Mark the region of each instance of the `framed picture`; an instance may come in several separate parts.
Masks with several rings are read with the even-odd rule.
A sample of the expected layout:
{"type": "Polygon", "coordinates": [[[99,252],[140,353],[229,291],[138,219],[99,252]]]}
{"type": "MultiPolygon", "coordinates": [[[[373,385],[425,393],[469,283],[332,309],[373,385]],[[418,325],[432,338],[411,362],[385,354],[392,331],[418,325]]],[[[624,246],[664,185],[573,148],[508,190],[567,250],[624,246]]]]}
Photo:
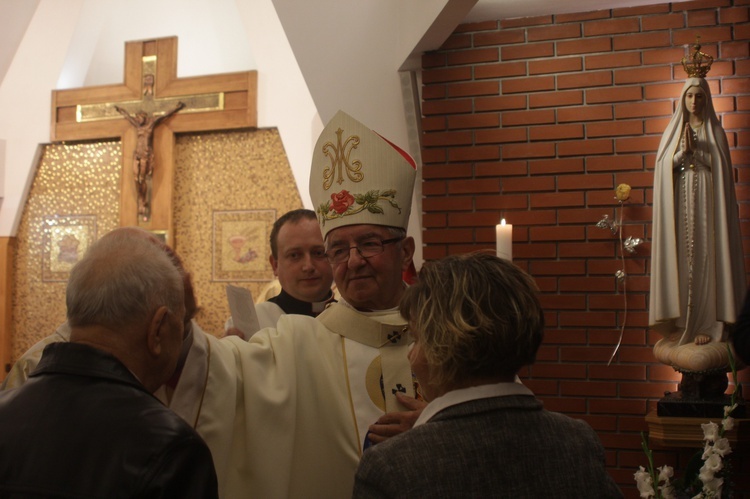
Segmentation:
{"type": "Polygon", "coordinates": [[[212,281],[268,281],[272,274],[272,270],[269,260],[270,251],[269,242],[270,231],[276,218],[276,209],[263,210],[219,211],[213,212],[213,270],[212,281]]]}
{"type": "Polygon", "coordinates": [[[96,239],[96,215],[52,215],[43,217],[42,282],[63,282],[67,281],[71,268],[77,263],[88,248],[96,239]]]}

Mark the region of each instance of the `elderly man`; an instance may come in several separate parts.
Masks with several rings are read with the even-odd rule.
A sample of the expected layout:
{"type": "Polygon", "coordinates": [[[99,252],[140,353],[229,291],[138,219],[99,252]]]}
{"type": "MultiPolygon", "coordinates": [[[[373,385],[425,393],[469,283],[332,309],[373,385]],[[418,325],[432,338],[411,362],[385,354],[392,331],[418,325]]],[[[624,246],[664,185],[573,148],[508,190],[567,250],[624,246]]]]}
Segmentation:
{"type": "MultiPolygon", "coordinates": [[[[269,259],[275,275],[281,285],[281,292],[268,300],[254,305],[260,328],[275,327],[280,317],[285,314],[300,314],[314,317],[324,310],[327,304],[333,301],[331,286],[333,279],[331,267],[326,258],[323,238],[314,211],[299,209],[285,213],[274,222],[270,237],[271,255],[269,259]]],[[[234,327],[231,316],[226,325],[228,333],[249,338],[256,331],[244,332],[234,327]]]]}
{"type": "Polygon", "coordinates": [[[468,497],[559,498],[620,498],[622,494],[604,468],[604,448],[589,424],[546,410],[527,387],[513,380],[522,367],[533,363],[543,337],[544,317],[533,280],[510,262],[488,254],[479,253],[451,257],[424,265],[418,283],[407,291],[400,307],[415,340],[409,359],[424,395],[431,402],[421,414],[413,429],[365,452],[356,475],[354,498],[468,497]]]}
{"type": "Polygon", "coordinates": [[[185,314],[182,278],[166,254],[145,239],[129,237],[128,231],[116,230],[96,242],[71,272],[66,294],[70,341],[52,343],[45,348],[40,363],[24,386],[0,394],[0,496],[153,497],[217,497],[217,482],[209,449],[195,431],[151,394],[174,373],[182,346],[185,314]]]}

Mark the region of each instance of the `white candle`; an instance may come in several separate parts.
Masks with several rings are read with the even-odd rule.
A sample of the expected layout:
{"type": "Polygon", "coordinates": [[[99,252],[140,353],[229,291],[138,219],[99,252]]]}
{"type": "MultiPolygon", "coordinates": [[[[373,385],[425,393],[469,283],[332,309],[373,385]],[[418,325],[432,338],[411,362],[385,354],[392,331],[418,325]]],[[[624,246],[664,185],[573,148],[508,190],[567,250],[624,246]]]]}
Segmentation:
{"type": "Polygon", "coordinates": [[[512,224],[506,224],[504,217],[496,227],[496,245],[497,257],[512,261],[512,224]]]}

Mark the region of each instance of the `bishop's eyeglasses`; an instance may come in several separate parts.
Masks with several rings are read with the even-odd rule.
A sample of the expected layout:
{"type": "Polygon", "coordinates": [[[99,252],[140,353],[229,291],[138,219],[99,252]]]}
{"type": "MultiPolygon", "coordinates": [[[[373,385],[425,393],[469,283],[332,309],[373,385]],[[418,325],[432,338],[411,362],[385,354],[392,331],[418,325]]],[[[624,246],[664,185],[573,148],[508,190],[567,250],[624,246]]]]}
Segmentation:
{"type": "Polygon", "coordinates": [[[349,247],[335,247],[326,251],[325,255],[330,264],[340,264],[348,261],[351,253],[351,249],[356,249],[361,258],[366,259],[373,257],[384,252],[385,245],[399,242],[403,240],[404,236],[383,240],[377,239],[368,239],[349,247]]]}

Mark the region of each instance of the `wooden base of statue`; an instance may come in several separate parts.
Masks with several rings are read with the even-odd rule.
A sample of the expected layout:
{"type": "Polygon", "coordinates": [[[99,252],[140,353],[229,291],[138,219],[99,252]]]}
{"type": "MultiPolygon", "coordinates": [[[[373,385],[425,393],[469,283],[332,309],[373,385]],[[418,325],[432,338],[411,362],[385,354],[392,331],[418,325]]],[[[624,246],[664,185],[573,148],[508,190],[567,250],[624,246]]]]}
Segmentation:
{"type": "MultiPolygon", "coordinates": [[[[655,448],[702,448],[704,441],[704,432],[700,425],[712,421],[720,425],[720,418],[664,417],[657,415],[656,411],[651,411],[645,418],[648,425],[649,439],[649,445],[655,448]]],[[[729,441],[734,452],[750,449],[750,419],[735,419],[735,427],[724,434],[729,441]]]]}

